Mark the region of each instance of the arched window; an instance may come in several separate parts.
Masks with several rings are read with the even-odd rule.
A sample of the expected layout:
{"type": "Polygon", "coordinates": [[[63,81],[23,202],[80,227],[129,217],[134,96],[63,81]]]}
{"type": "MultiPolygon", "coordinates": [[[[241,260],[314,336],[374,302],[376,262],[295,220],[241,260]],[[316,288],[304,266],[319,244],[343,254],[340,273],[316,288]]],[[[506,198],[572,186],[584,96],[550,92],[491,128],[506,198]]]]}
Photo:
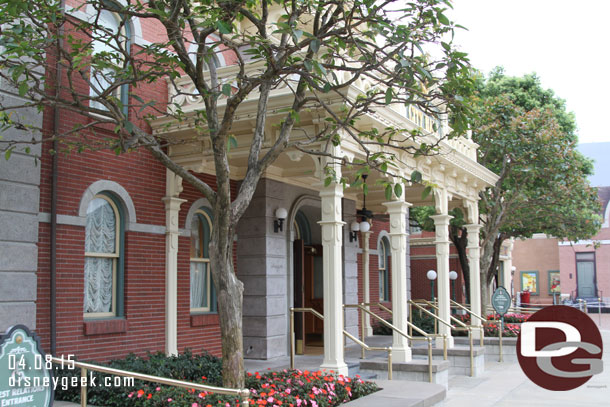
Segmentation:
{"type": "Polygon", "coordinates": [[[190,274],[190,308],[192,313],[203,312],[211,312],[216,311],[216,303],[209,265],[209,245],[211,237],[212,227],[212,216],[209,208],[200,208],[195,213],[191,221],[190,274]]]}
{"type": "MultiPolygon", "coordinates": [[[[92,35],[93,38],[92,43],[93,50],[92,55],[92,60],[95,64],[91,66],[90,83],[91,84],[89,94],[93,98],[97,98],[104,94],[105,91],[110,88],[117,78],[115,74],[123,62],[123,60],[119,47],[129,51],[129,39],[131,35],[129,24],[121,18],[118,14],[108,10],[104,9],[99,12],[96,21],[96,27],[92,35]],[[109,64],[114,65],[114,67],[106,66],[109,64]]],[[[123,105],[123,111],[127,113],[127,86],[123,85],[114,92],[113,96],[120,100],[123,105]]],[[[96,100],[90,100],[90,106],[101,110],[108,110],[101,102],[96,100]]]]}
{"type": "Polygon", "coordinates": [[[389,281],[388,277],[389,275],[388,271],[389,267],[389,257],[390,253],[389,246],[389,242],[386,237],[382,237],[379,242],[378,255],[379,283],[379,297],[380,301],[390,301],[389,292],[389,281]]]}
{"type": "Polygon", "coordinates": [[[85,240],[84,296],[84,317],[109,317],[121,315],[122,311],[121,306],[123,266],[123,237],[124,223],[120,208],[110,195],[102,193],[95,196],[88,204],[86,215],[85,240]]]}

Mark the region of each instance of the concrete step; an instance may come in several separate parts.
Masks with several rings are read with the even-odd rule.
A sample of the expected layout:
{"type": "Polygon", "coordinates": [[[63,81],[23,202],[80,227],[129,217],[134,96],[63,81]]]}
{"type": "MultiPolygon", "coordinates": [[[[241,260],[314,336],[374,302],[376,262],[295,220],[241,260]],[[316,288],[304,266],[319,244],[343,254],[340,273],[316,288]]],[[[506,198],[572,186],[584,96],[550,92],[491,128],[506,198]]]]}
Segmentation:
{"type": "Polygon", "coordinates": [[[368,407],[372,406],[395,407],[431,407],[443,401],[446,396],[446,388],[438,384],[394,380],[390,381],[386,380],[374,380],[382,390],[365,397],[343,404],[350,407],[368,407]]]}
{"type": "MultiPolygon", "coordinates": [[[[413,359],[408,362],[396,362],[392,363],[392,372],[393,380],[423,382],[428,383],[430,380],[428,370],[428,359],[413,359]]],[[[388,364],[386,358],[374,358],[360,361],[360,370],[361,374],[376,374],[381,379],[388,379],[388,364]]],[[[452,364],[448,361],[436,359],[432,361],[432,383],[439,384],[446,388],[448,387],[449,369],[452,364]]]]}

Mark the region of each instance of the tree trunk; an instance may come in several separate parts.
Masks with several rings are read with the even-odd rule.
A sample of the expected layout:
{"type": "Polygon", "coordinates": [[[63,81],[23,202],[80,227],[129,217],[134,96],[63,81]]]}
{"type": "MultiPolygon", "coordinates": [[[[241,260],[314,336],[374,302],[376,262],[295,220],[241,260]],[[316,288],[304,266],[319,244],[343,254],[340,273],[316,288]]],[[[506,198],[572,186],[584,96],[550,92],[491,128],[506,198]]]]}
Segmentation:
{"type": "Polygon", "coordinates": [[[243,356],[242,316],[243,294],[243,283],[238,280],[234,272],[232,255],[233,233],[229,230],[222,231],[217,222],[216,228],[212,231],[213,237],[210,244],[210,264],[217,297],[222,343],[223,386],[233,388],[244,388],[245,382],[245,374],[243,356]],[[214,243],[218,241],[218,246],[214,243]]]}
{"type": "Polygon", "coordinates": [[[459,260],[462,271],[465,287],[465,291],[466,295],[465,302],[469,304],[470,302],[470,273],[469,264],[466,251],[467,243],[467,232],[465,228],[460,228],[456,226],[450,226],[450,238],[452,242],[456,248],[458,255],[459,260]]]}

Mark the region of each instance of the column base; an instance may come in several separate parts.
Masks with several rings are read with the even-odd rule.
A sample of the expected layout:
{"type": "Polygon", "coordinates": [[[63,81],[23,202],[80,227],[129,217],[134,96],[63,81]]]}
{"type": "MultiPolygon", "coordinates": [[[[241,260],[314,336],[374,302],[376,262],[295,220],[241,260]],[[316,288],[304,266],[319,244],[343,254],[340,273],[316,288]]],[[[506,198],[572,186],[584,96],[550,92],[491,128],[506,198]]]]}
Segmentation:
{"type": "Polygon", "coordinates": [[[347,364],[343,363],[324,363],[320,366],[320,370],[324,371],[328,373],[332,372],[336,375],[339,375],[348,376],[348,368],[347,364]]]}
{"type": "Polygon", "coordinates": [[[373,331],[372,327],[368,326],[370,327],[365,327],[365,336],[367,336],[368,337],[373,335],[373,331]]]}
{"type": "MultiPolygon", "coordinates": [[[[435,342],[435,347],[441,349],[445,348],[444,347],[444,338],[441,336],[437,336],[435,342]]],[[[447,347],[449,348],[453,348],[455,344],[454,345],[454,340],[453,336],[448,335],[450,336],[447,336],[447,347]]]]}
{"type": "Polygon", "coordinates": [[[401,347],[403,348],[393,345],[392,346],[392,362],[395,363],[403,363],[410,362],[412,359],[412,352],[410,347],[401,347]]]}

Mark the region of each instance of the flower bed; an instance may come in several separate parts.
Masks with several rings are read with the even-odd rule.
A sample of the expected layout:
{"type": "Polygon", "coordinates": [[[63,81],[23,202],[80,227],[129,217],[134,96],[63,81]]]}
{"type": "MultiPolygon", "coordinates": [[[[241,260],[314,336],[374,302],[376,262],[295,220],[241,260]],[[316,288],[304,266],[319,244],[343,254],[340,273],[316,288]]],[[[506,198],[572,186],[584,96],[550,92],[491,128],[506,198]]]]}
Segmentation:
{"type": "MultiPolygon", "coordinates": [[[[504,322],[507,323],[522,323],[526,321],[530,316],[530,314],[508,313],[504,315],[504,322]]],[[[496,314],[491,314],[487,316],[488,321],[489,320],[498,320],[500,319],[500,315],[496,314]]]]}
{"type": "MultiPolygon", "coordinates": [[[[250,374],[246,375],[246,387],[251,390],[250,406],[331,407],[364,396],[379,390],[374,383],[362,381],[357,375],[354,379],[347,377],[330,375],[317,371],[284,370],[279,372],[271,372],[250,374]]],[[[225,407],[238,406],[240,401],[236,397],[179,388],[135,380],[134,387],[90,387],[88,391],[88,401],[93,405],[121,407],[225,407]]],[[[214,386],[222,387],[221,370],[221,363],[219,359],[208,354],[194,355],[187,351],[179,356],[167,356],[161,353],[149,354],[145,357],[130,355],[126,359],[113,360],[107,364],[115,368],[214,386]]],[[[68,386],[64,389],[58,388],[55,395],[57,400],[80,402],[80,386],[68,386]]],[[[66,379],[78,378],[80,370],[56,369],[53,373],[60,379],[66,375],[66,379]]],[[[104,374],[93,373],[97,383],[103,383],[104,374]]]]}
{"type": "MultiPolygon", "coordinates": [[[[319,371],[314,372],[295,370],[284,370],[279,372],[257,373],[248,373],[246,379],[246,387],[250,389],[251,395],[249,401],[251,406],[322,407],[336,406],[354,399],[365,396],[379,390],[375,384],[361,380],[357,375],[354,380],[348,377],[329,375],[319,371]]],[[[201,392],[165,387],[159,387],[145,386],[144,388],[131,392],[126,396],[129,401],[123,405],[130,406],[155,407],[224,407],[239,406],[239,399],[233,396],[216,395],[210,392],[201,392]]]]}

